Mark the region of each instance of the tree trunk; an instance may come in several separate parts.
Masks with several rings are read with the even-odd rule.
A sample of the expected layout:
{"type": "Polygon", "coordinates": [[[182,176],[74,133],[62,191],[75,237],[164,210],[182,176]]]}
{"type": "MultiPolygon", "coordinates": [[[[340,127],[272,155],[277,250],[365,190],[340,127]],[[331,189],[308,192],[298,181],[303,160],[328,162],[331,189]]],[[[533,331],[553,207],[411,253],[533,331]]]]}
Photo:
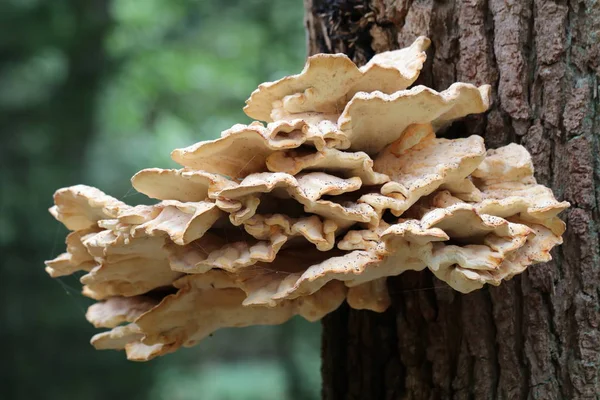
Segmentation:
{"type": "Polygon", "coordinates": [[[553,252],[554,261],[529,268],[525,273],[497,287],[488,287],[464,296],[452,290],[426,272],[408,273],[387,280],[394,305],[384,314],[341,308],[323,321],[323,399],[600,399],[600,258],[598,241],[600,184],[598,77],[600,70],[600,3],[592,1],[522,0],[304,0],[310,52],[344,52],[361,65],[375,53],[407,46],[419,35],[426,35],[433,41],[419,82],[440,91],[456,81],[493,85],[493,107],[483,116],[473,116],[455,124],[442,135],[454,137],[478,134],[483,136],[489,149],[514,142],[524,145],[533,156],[538,181],[552,188],[557,197],[573,204],[563,215],[568,227],[563,245],[553,252]]]}

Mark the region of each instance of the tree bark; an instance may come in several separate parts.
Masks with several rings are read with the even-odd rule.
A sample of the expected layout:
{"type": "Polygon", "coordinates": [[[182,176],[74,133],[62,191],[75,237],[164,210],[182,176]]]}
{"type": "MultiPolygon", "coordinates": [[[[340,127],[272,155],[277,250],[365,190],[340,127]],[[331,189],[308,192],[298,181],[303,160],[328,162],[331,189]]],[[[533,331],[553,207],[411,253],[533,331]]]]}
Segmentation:
{"type": "Polygon", "coordinates": [[[538,181],[552,188],[557,198],[571,202],[572,207],[562,214],[568,227],[563,245],[553,252],[554,261],[530,267],[525,273],[497,287],[488,287],[465,296],[452,290],[426,272],[408,273],[387,280],[394,304],[385,314],[341,308],[323,321],[323,399],[600,399],[600,266],[598,201],[600,197],[600,110],[598,97],[600,68],[600,3],[592,1],[526,0],[305,0],[309,52],[344,52],[360,65],[378,52],[405,47],[421,34],[433,40],[419,83],[441,91],[456,81],[493,85],[493,105],[485,115],[468,117],[441,135],[455,137],[476,134],[483,136],[489,149],[514,142],[524,145],[533,156],[538,181]]]}

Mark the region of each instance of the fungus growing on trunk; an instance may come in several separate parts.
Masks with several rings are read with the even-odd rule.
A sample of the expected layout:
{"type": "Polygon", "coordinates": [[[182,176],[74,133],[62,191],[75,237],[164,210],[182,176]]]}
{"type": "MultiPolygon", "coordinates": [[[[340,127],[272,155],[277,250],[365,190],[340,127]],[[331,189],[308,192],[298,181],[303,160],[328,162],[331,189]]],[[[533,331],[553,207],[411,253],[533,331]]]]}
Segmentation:
{"type": "Polygon", "coordinates": [[[93,188],[81,185],[57,190],[50,212],[72,232],[67,238],[67,251],[45,264],[52,278],[85,270],[83,294],[101,302],[90,307],[86,316],[94,326],[112,329],[94,336],[92,343],[97,349],[125,349],[130,360],[146,360],[196,343],[219,328],[282,323],[296,314],[314,322],[335,309],[346,299],[351,307],[383,312],[391,305],[385,278],[410,270],[427,270],[463,294],[488,284],[497,285],[536,263],[550,260],[549,250],[561,243],[565,224],[556,216],[570,204],[556,201],[550,189],[536,183],[530,156],[523,147],[515,144],[487,151],[480,136],[455,139],[436,137],[435,131],[468,114],[485,112],[489,105],[489,87],[457,82],[440,93],[420,85],[409,89],[423,66],[428,39],[419,37],[411,47],[378,55],[360,69],[343,54],[311,56],[301,74],[260,85],[247,101],[246,114],[269,124],[235,125],[215,139],[172,151],[172,158],[185,168],[179,170],[152,168],[142,170],[131,179],[135,189],[160,202],[149,206],[130,206],[93,188]]]}

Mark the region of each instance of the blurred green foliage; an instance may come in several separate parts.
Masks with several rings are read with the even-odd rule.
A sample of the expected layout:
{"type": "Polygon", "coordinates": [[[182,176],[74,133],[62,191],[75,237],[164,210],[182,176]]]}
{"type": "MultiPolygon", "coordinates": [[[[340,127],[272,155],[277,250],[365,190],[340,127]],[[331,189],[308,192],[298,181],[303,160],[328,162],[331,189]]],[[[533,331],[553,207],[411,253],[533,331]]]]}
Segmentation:
{"type": "Polygon", "coordinates": [[[47,213],[55,189],[79,183],[95,186],[112,195],[133,204],[149,201],[132,190],[128,178],[142,167],[175,167],[169,156],[171,149],[214,137],[233,124],[250,122],[241,110],[243,102],[259,83],[300,71],[305,57],[302,2],[255,0],[52,0],[5,0],[0,3],[0,116],[0,277],[0,399],[311,399],[319,395],[319,326],[296,319],[281,327],[261,327],[220,331],[197,346],[142,365],[126,361],[123,353],[94,351],[87,341],[96,331],[84,320],[85,309],[91,302],[80,295],[78,276],[52,281],[43,271],[43,261],[62,253],[66,230],[47,213]]]}

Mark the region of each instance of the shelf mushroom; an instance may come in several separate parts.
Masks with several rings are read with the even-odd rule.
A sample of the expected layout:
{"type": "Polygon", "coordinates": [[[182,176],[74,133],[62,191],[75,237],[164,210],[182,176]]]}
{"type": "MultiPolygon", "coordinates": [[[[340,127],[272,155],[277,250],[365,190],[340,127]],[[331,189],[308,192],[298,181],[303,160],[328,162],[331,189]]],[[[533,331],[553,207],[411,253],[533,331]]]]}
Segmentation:
{"type": "Polygon", "coordinates": [[[335,310],[345,299],[352,308],[384,312],[391,304],[386,279],[409,270],[428,270],[455,290],[465,293],[490,285],[498,285],[536,263],[549,261],[551,248],[561,243],[565,225],[557,215],[570,205],[556,200],[550,189],[536,183],[530,154],[518,143],[486,151],[483,138],[476,136],[451,139],[436,136],[436,132],[456,119],[489,109],[491,88],[458,82],[441,92],[413,84],[422,69],[429,40],[421,36],[408,48],[379,54],[360,69],[344,54],[310,56],[302,73],[260,85],[246,102],[245,113],[258,121],[233,126],[216,139],[173,150],[171,156],[183,169],[144,168],[131,179],[134,189],[158,201],[152,205],[130,206],[91,187],[80,185],[57,190],[50,213],[70,230],[66,252],[45,263],[52,278],[82,271],[83,294],[98,301],[88,309],[86,317],[96,327],[110,329],[94,336],[91,343],[98,349],[123,349],[130,360],[143,361],[195,344],[219,328],[279,324],[298,314],[312,322],[335,310]]]}

